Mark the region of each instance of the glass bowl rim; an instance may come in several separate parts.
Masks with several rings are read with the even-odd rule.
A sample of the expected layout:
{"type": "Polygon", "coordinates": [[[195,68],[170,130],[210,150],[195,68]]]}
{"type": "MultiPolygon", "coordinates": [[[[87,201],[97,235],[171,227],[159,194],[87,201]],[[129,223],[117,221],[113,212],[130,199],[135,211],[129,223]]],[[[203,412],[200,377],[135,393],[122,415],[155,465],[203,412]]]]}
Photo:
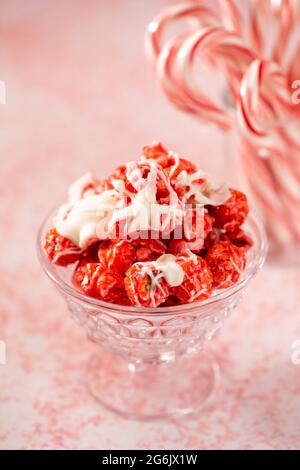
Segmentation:
{"type": "Polygon", "coordinates": [[[248,275],[232,286],[219,292],[205,300],[173,306],[151,308],[134,306],[125,306],[106,302],[86,295],[70,285],[59,276],[55,271],[54,266],[49,260],[42,247],[42,237],[45,228],[50,218],[57,210],[57,208],[50,212],[41,225],[38,231],[37,240],[37,253],[39,261],[45,273],[54,283],[60,290],[72,297],[90,306],[110,312],[133,315],[139,314],[152,315],[165,315],[180,314],[206,308],[208,306],[227,299],[246,287],[250,281],[257,273],[263,265],[266,258],[268,247],[267,237],[262,223],[259,217],[251,210],[246,221],[253,221],[258,231],[258,255],[255,259],[255,263],[248,275]]]}

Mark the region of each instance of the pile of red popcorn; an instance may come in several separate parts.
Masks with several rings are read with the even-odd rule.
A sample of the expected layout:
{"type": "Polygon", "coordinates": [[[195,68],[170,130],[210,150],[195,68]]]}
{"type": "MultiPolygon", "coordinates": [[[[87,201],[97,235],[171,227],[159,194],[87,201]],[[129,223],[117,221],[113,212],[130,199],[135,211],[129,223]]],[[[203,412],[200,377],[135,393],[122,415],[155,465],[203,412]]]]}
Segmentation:
{"type": "Polygon", "coordinates": [[[247,264],[246,252],[252,247],[252,240],[242,227],[249,211],[247,199],[242,192],[224,187],[214,189],[206,175],[191,162],[166,149],[160,144],[144,147],[139,162],[131,162],[117,168],[114,173],[102,182],[88,173],[71,186],[69,192],[69,201],[60,208],[54,220],[54,227],[45,235],[44,248],[50,261],[63,267],[75,263],[72,278],[73,285],[86,295],[107,302],[123,305],[145,307],[173,306],[207,299],[219,289],[226,289],[237,283],[247,264]]]}

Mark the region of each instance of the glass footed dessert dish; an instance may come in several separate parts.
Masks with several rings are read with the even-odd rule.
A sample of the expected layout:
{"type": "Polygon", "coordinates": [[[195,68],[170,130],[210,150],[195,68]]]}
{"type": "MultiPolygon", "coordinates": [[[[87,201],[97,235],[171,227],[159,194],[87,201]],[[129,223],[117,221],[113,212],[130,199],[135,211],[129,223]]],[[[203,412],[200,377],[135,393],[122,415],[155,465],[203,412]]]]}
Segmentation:
{"type": "MultiPolygon", "coordinates": [[[[211,399],[219,383],[219,366],[207,348],[239,301],[246,287],[264,263],[267,247],[265,233],[259,220],[252,214],[248,215],[245,200],[237,190],[213,189],[194,167],[181,169],[186,161],[157,144],[147,149],[149,162],[144,157],[136,166],[128,163],[119,179],[120,172],[115,172],[113,180],[100,183],[88,175],[70,187],[69,202],[48,216],[41,227],[38,236],[38,255],[43,268],[65,300],[72,317],[86,331],[88,338],[99,346],[97,354],[91,359],[88,369],[88,387],[91,393],[103,406],[125,417],[147,420],[182,416],[199,412],[211,399]],[[148,196],[149,204],[153,205],[153,195],[160,206],[159,213],[169,214],[165,207],[176,207],[176,217],[168,217],[168,224],[151,225],[153,238],[147,238],[150,218],[137,220],[140,211],[133,210],[138,195],[148,196]],[[189,203],[193,209],[187,218],[191,225],[176,237],[180,210],[187,216],[189,203]],[[117,208],[114,201],[112,212],[107,200],[108,191],[116,191],[127,197],[117,208]],[[178,174],[175,181],[162,176],[164,160],[160,157],[169,157],[168,175],[178,174]],[[126,240],[120,228],[121,216],[126,212],[126,240]],[[196,205],[200,207],[200,226],[195,226],[194,213],[196,205]],[[150,183],[155,185],[155,192],[149,191],[150,183]],[[105,198],[105,212],[99,205],[105,198]],[[142,175],[138,170],[142,167],[146,171],[142,175]],[[167,187],[167,195],[160,178],[167,187]],[[92,205],[96,202],[96,215],[92,205]]],[[[143,200],[143,214],[148,210],[143,200]]]]}

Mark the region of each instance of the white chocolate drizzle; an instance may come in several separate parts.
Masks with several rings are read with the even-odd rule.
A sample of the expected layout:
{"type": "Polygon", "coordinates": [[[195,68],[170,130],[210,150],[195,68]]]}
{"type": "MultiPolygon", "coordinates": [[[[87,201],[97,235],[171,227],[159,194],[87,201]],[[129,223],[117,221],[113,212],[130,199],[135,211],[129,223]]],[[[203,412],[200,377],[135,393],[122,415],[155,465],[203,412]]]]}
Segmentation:
{"type": "MultiPolygon", "coordinates": [[[[230,195],[228,189],[224,187],[213,189],[207,181],[206,175],[200,169],[189,175],[185,170],[180,172],[176,179],[176,186],[188,186],[186,193],[181,201],[163,170],[156,160],[141,157],[138,163],[129,162],[126,167],[126,176],[136,192],[127,191],[124,181],[116,179],[112,182],[113,189],[103,191],[99,194],[98,180],[88,173],[71,185],[69,191],[69,203],[61,206],[54,220],[55,227],[60,234],[70,239],[77,246],[84,249],[95,241],[110,238],[118,222],[124,223],[127,236],[145,231],[158,232],[166,235],[177,227],[182,225],[185,210],[184,206],[192,198],[192,203],[218,205],[226,201],[230,195]],[[158,179],[162,180],[168,192],[169,198],[168,204],[158,204],[156,196],[158,179]],[[145,178],[142,173],[146,165],[150,170],[145,178]],[[198,179],[204,179],[203,183],[199,184],[198,179]]],[[[174,173],[180,162],[179,157],[171,152],[175,161],[170,174],[174,173]]]]}
{"type": "Polygon", "coordinates": [[[89,196],[77,202],[69,211],[66,217],[61,219],[56,218],[56,229],[61,235],[67,237],[76,245],[83,249],[96,240],[104,240],[108,238],[110,233],[110,223],[113,213],[120,205],[124,205],[124,201],[120,193],[114,190],[106,190],[103,193],[89,196]]]}
{"type": "Polygon", "coordinates": [[[155,261],[149,262],[145,262],[135,263],[141,267],[141,271],[146,274],[150,279],[150,290],[149,294],[152,308],[156,306],[155,301],[156,301],[155,296],[157,289],[160,289],[163,294],[166,294],[164,287],[161,282],[162,278],[166,281],[170,287],[175,287],[181,285],[184,279],[185,274],[183,270],[180,265],[176,261],[176,257],[171,254],[164,254],[155,261]]]}
{"type": "Polygon", "coordinates": [[[218,188],[213,188],[213,186],[208,182],[206,174],[200,170],[198,170],[192,174],[188,174],[186,170],[182,170],[179,174],[177,178],[176,187],[185,187],[185,186],[189,188],[185,194],[185,199],[187,203],[190,198],[193,198],[195,203],[202,205],[212,205],[214,206],[222,204],[230,197],[230,192],[227,186],[223,185],[218,188]],[[202,184],[196,183],[194,182],[200,179],[204,179],[202,184]]]}

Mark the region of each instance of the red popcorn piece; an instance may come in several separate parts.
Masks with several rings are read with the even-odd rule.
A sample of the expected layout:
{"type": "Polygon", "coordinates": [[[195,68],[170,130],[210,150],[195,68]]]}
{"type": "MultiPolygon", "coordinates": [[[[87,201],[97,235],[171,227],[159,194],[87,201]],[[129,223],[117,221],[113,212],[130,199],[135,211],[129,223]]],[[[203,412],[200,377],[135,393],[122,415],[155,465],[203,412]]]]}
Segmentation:
{"type": "MultiPolygon", "coordinates": [[[[151,146],[145,146],[143,149],[143,155],[148,159],[155,159],[158,164],[163,168],[164,172],[174,188],[176,192],[180,195],[188,189],[186,187],[176,188],[177,177],[182,171],[186,171],[189,175],[196,171],[196,167],[193,163],[186,159],[172,152],[168,152],[162,145],[160,142],[151,146]]],[[[158,199],[162,199],[168,195],[166,187],[162,181],[157,181],[157,195],[158,199]]]]}
{"type": "Polygon", "coordinates": [[[185,172],[188,174],[193,174],[196,170],[196,166],[191,162],[185,159],[171,154],[169,158],[169,165],[164,170],[167,177],[170,181],[180,200],[187,193],[190,188],[186,185],[178,185],[178,179],[177,179],[181,172],[185,172]]]}
{"type": "Polygon", "coordinates": [[[184,158],[177,156],[176,157],[173,153],[169,154],[169,163],[168,167],[164,170],[166,175],[170,178],[172,182],[176,182],[177,177],[182,171],[186,171],[188,173],[186,174],[191,174],[195,172],[197,169],[195,165],[195,164],[184,158]]]}
{"type": "Polygon", "coordinates": [[[230,189],[231,197],[223,204],[219,206],[211,207],[210,212],[215,219],[215,226],[219,228],[224,228],[227,232],[234,231],[243,224],[249,212],[249,208],[247,199],[245,195],[241,192],[234,189],[230,189]]]}
{"type": "Polygon", "coordinates": [[[161,143],[156,143],[151,146],[144,146],[142,150],[144,157],[148,159],[155,159],[161,166],[163,168],[167,167],[169,164],[168,151],[163,147],[161,143]]]}
{"type": "Polygon", "coordinates": [[[136,252],[134,247],[129,240],[123,240],[112,241],[108,249],[107,254],[108,267],[123,273],[132,265],[135,260],[136,256],[136,252]]]}
{"type": "Polygon", "coordinates": [[[220,241],[210,248],[206,256],[206,261],[209,266],[213,276],[213,283],[214,287],[221,289],[227,288],[237,283],[246,266],[246,259],[244,250],[236,246],[227,240],[228,241],[220,241]]]}
{"type": "Polygon", "coordinates": [[[79,263],[74,273],[72,278],[74,285],[87,295],[109,302],[113,302],[125,304],[126,303],[125,299],[126,295],[124,288],[123,276],[117,271],[110,269],[105,269],[98,263],[93,261],[88,258],[83,258],[79,263]]]}
{"type": "Polygon", "coordinates": [[[132,185],[131,184],[128,180],[126,174],[126,165],[122,165],[118,167],[117,167],[113,173],[105,180],[105,189],[113,189],[113,183],[115,180],[119,180],[124,182],[125,189],[130,192],[136,192],[132,185]]]}
{"type": "MultiPolygon", "coordinates": [[[[125,190],[132,194],[136,194],[142,186],[142,181],[147,179],[148,175],[150,171],[150,164],[146,161],[137,163],[136,167],[133,173],[129,170],[124,165],[117,168],[113,174],[107,179],[105,185],[106,189],[113,189],[114,185],[113,186],[114,181],[119,180],[123,181],[124,183],[125,190]]],[[[156,182],[156,196],[158,204],[169,204],[169,191],[164,180],[161,175],[158,175],[156,182]]],[[[164,163],[158,158],[156,158],[156,162],[161,166],[161,164],[167,164],[168,160],[167,154],[163,154],[166,160],[164,163]]],[[[150,157],[143,155],[150,160],[150,157]]],[[[130,198],[128,202],[130,205],[130,198]]]]}
{"type": "Polygon", "coordinates": [[[159,177],[156,182],[156,195],[157,203],[160,204],[165,205],[169,205],[170,200],[169,197],[169,190],[166,185],[164,180],[160,177],[159,177]]]}
{"type": "Polygon", "coordinates": [[[124,284],[128,297],[133,305],[147,307],[157,307],[161,304],[168,298],[170,290],[168,283],[166,281],[151,263],[135,263],[126,273],[124,284]]]}
{"type": "MultiPolygon", "coordinates": [[[[184,158],[180,157],[172,152],[168,152],[160,143],[150,146],[143,147],[143,155],[148,159],[155,159],[157,162],[163,169],[168,179],[177,193],[179,197],[183,195],[187,190],[187,187],[176,187],[177,179],[178,175],[183,171],[185,171],[189,174],[193,174],[196,170],[196,166],[188,160],[184,158]]],[[[158,180],[157,185],[157,197],[160,203],[168,203],[168,191],[163,181],[158,180]]]]}
{"type": "Polygon", "coordinates": [[[179,255],[177,258],[177,262],[183,270],[185,274],[184,279],[181,285],[171,289],[171,294],[177,297],[181,303],[189,303],[195,301],[203,300],[207,298],[211,295],[212,291],[213,279],[212,274],[207,264],[203,258],[190,254],[179,255]]]}
{"type": "Polygon", "coordinates": [[[122,275],[118,271],[111,269],[106,269],[100,276],[97,281],[97,290],[100,298],[108,302],[117,303],[124,299],[125,294],[124,285],[124,279],[122,275]]]}
{"type": "Polygon", "coordinates": [[[99,297],[98,286],[98,281],[103,271],[103,270],[99,263],[95,262],[89,258],[86,257],[81,260],[75,270],[72,280],[75,286],[79,288],[84,294],[94,297],[99,297]]]}
{"type": "Polygon", "coordinates": [[[122,165],[117,167],[111,176],[111,179],[116,179],[121,180],[125,182],[127,182],[126,173],[126,165],[122,165]]]}
{"type": "Polygon", "coordinates": [[[54,227],[48,231],[45,237],[44,245],[44,249],[49,259],[55,264],[63,266],[73,263],[79,260],[82,252],[72,241],[65,237],[60,235],[54,227]]]}
{"type": "Polygon", "coordinates": [[[100,244],[98,251],[98,260],[101,265],[104,269],[109,268],[113,269],[123,273],[132,265],[136,258],[136,254],[135,249],[131,241],[125,240],[106,240],[100,244]]]}

